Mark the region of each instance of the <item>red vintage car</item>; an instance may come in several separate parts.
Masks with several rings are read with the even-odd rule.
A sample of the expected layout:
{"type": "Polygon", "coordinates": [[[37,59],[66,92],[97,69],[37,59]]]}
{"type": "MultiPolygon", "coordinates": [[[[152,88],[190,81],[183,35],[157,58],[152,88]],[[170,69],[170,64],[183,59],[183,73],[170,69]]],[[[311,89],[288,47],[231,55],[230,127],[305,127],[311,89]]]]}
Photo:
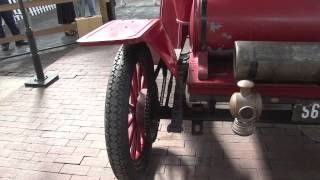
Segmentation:
{"type": "Polygon", "coordinates": [[[167,128],[168,132],[183,132],[182,121],[186,119],[192,119],[192,134],[201,134],[204,117],[215,117],[214,109],[217,103],[230,100],[229,108],[234,120],[232,129],[236,134],[247,136],[254,133],[255,122],[259,120],[262,112],[272,105],[288,104],[292,117],[288,123],[315,123],[320,121],[320,32],[320,1],[312,0],[236,0],[162,0],[160,19],[118,20],[111,21],[78,40],[81,45],[88,46],[123,44],[120,49],[115,59],[107,90],[105,114],[105,124],[106,144],[111,166],[118,179],[142,179],[152,146],[156,138],[160,118],[170,118],[171,122],[167,128]],[[169,106],[170,96],[173,97],[173,106],[169,106]],[[174,86],[174,95],[170,94],[174,86]]]}

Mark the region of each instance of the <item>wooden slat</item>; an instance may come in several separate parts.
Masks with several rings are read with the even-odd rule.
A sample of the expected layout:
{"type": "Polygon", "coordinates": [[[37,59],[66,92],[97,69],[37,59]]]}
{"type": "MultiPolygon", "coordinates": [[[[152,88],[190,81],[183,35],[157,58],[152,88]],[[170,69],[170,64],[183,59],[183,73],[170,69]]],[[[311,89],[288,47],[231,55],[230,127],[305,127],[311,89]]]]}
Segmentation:
{"type": "MultiPolygon", "coordinates": [[[[35,0],[37,1],[28,2],[24,2],[25,9],[26,8],[28,8],[36,6],[41,6],[53,4],[59,4],[64,3],[73,2],[73,0],[35,0]]],[[[13,10],[21,8],[20,7],[18,3],[14,3],[16,4],[10,4],[0,5],[0,12],[13,10]]]]}
{"type": "Polygon", "coordinates": [[[75,23],[72,24],[64,25],[62,25],[58,26],[42,30],[35,31],[34,34],[36,36],[42,36],[56,33],[61,32],[62,32],[73,29],[74,31],[77,28],[75,23]]]}
{"type": "MultiPolygon", "coordinates": [[[[34,31],[34,36],[42,36],[56,33],[61,32],[68,31],[66,30],[76,29],[76,25],[74,22],[73,24],[65,25],[56,26],[51,28],[46,28],[48,29],[34,31]]],[[[20,35],[11,36],[4,38],[0,38],[0,44],[6,43],[9,42],[14,42],[20,40],[25,40],[27,39],[26,35],[22,35],[22,34],[20,35]]]]}

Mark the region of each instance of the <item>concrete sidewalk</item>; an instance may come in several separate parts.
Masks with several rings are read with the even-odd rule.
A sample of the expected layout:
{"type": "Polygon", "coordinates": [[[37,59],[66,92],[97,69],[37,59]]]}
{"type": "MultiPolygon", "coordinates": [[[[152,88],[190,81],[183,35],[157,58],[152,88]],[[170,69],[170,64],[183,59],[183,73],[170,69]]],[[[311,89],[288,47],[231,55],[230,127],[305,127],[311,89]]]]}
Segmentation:
{"type": "MultiPolygon", "coordinates": [[[[47,64],[46,73],[54,72],[60,74],[60,80],[45,89],[24,88],[22,80],[13,82],[8,75],[2,76],[0,85],[15,84],[15,88],[0,99],[0,179],[42,180],[109,180],[115,178],[109,164],[105,148],[103,123],[105,91],[114,56],[119,47],[113,46],[111,47],[92,47],[88,48],[78,47],[58,56],[47,64]]],[[[205,124],[205,136],[190,136],[190,121],[184,124],[186,132],[179,134],[170,134],[166,132],[167,120],[161,120],[158,138],[154,145],[148,176],[149,179],[166,180],[183,180],[187,179],[212,180],[239,179],[243,180],[304,179],[320,179],[320,145],[303,134],[298,126],[292,125],[280,125],[258,124],[257,132],[251,137],[239,137],[232,133],[229,122],[214,122],[205,124]]],[[[308,132],[319,132],[319,128],[311,128],[308,132]]]]}

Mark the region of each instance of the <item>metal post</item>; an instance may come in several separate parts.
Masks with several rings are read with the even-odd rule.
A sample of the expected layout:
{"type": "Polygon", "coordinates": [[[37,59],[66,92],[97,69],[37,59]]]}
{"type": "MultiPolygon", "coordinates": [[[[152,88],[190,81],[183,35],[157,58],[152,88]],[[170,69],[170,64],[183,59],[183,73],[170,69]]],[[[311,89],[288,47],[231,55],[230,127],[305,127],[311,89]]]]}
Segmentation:
{"type": "Polygon", "coordinates": [[[116,19],[116,15],[115,11],[116,1],[114,0],[110,0],[106,2],[107,9],[108,19],[109,21],[114,20],[116,19]]]}
{"type": "Polygon", "coordinates": [[[25,26],[25,31],[27,38],[29,42],[30,50],[32,55],[33,63],[36,74],[36,78],[31,80],[26,83],[25,82],[25,86],[30,87],[44,87],[48,86],[54,82],[59,79],[58,75],[54,75],[49,77],[44,75],[43,69],[38,52],[37,46],[34,37],[33,32],[30,26],[29,20],[22,0],[18,0],[18,1],[23,18],[25,26]]]}

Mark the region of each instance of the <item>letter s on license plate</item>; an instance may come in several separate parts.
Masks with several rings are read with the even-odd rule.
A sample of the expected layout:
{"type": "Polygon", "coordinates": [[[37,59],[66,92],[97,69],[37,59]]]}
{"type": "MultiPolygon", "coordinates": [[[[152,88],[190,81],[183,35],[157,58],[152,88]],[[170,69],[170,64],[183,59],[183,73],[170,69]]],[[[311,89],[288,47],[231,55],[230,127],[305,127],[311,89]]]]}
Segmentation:
{"type": "Polygon", "coordinates": [[[292,120],[295,121],[312,122],[319,122],[320,124],[320,102],[311,102],[307,103],[297,104],[294,106],[292,117],[292,120]]]}

